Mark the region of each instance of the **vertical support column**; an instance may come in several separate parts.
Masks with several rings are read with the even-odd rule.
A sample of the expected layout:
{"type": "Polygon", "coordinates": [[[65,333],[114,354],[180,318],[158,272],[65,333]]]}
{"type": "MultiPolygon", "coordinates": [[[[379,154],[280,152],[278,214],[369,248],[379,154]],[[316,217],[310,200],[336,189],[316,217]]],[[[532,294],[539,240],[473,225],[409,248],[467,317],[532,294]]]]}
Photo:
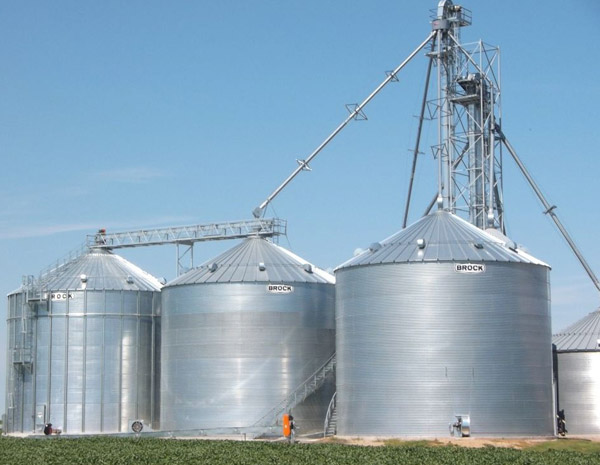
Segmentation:
{"type": "Polygon", "coordinates": [[[150,397],[150,421],[152,429],[156,429],[155,426],[155,380],[156,374],[155,370],[156,356],[156,347],[155,340],[156,334],[155,305],[156,293],[153,293],[152,297],[151,322],[151,349],[150,364],[151,362],[150,370],[151,374],[150,397]]]}
{"type": "Polygon", "coordinates": [[[48,421],[51,417],[52,411],[51,397],[52,383],[52,364],[53,330],[53,318],[54,320],[53,311],[53,306],[51,297],[49,297],[48,326],[49,335],[48,340],[48,362],[47,371],[48,375],[47,390],[47,397],[46,401],[47,405],[47,417],[48,421]]]}
{"type": "Polygon", "coordinates": [[[123,337],[124,315],[124,298],[123,291],[120,291],[120,314],[119,319],[120,323],[119,338],[119,373],[118,380],[119,378],[118,395],[118,412],[117,416],[118,426],[118,432],[121,432],[122,428],[122,400],[123,379],[122,381],[123,373],[123,337]]]}
{"type": "Polygon", "coordinates": [[[20,393],[18,406],[20,430],[24,431],[25,390],[25,343],[26,339],[25,316],[25,306],[26,296],[21,294],[21,303],[20,307],[21,311],[20,346],[18,377],[19,381],[20,393]]]}
{"type": "MultiPolygon", "coordinates": [[[[136,378],[135,385],[136,383],[135,400],[135,420],[139,420],[139,403],[140,379],[140,343],[141,307],[140,309],[141,301],[141,291],[137,290],[136,315],[136,339],[135,343],[136,359],[136,378]]],[[[144,388],[146,386],[141,386],[144,388]]]]}
{"type": "MultiPolygon", "coordinates": [[[[453,90],[456,61],[453,48],[448,36],[449,31],[443,35],[444,39],[443,49],[444,51],[442,63],[444,71],[443,78],[443,94],[442,109],[444,120],[444,133],[445,177],[447,204],[448,208],[455,214],[455,201],[456,195],[453,174],[454,146],[454,133],[453,106],[450,100],[453,90]]],[[[451,23],[452,30],[456,29],[455,25],[451,23]]]]}
{"type": "Polygon", "coordinates": [[[81,424],[81,431],[85,433],[86,409],[86,399],[87,377],[87,326],[88,321],[87,310],[87,290],[83,290],[83,295],[83,339],[82,360],[83,358],[82,367],[82,402],[81,409],[82,407],[81,424]]]}
{"type": "Polygon", "coordinates": [[[5,358],[6,362],[5,393],[5,411],[2,416],[3,420],[3,426],[4,430],[8,432],[12,432],[9,427],[8,414],[8,410],[10,407],[10,402],[9,398],[11,389],[9,381],[10,377],[10,374],[12,370],[11,355],[13,349],[11,345],[10,332],[12,326],[11,321],[11,306],[10,304],[11,300],[9,297],[6,332],[7,349],[5,358]]]}
{"type": "Polygon", "coordinates": [[[102,320],[102,334],[101,339],[102,341],[100,353],[101,360],[100,389],[100,431],[104,433],[104,421],[105,399],[105,360],[106,356],[105,352],[106,348],[106,311],[107,307],[106,300],[106,290],[103,290],[103,307],[104,311],[101,316],[102,320]]]}
{"type": "Polygon", "coordinates": [[[176,275],[179,276],[183,274],[193,267],[193,242],[189,243],[176,243],[176,275]]]}
{"type": "Polygon", "coordinates": [[[64,365],[63,390],[64,388],[63,397],[63,423],[62,421],[63,432],[68,432],[69,425],[68,424],[68,390],[69,382],[68,378],[69,370],[69,324],[70,320],[69,311],[69,305],[68,290],[67,293],[66,304],[65,325],[65,348],[64,365]]]}
{"type": "MultiPolygon", "coordinates": [[[[495,157],[495,147],[496,145],[494,129],[495,125],[495,118],[493,112],[490,116],[490,123],[488,129],[489,147],[492,155],[489,162],[488,185],[488,194],[489,196],[487,208],[487,226],[493,227],[496,219],[494,213],[494,197],[498,195],[499,191],[495,184],[500,180],[496,180],[495,171],[496,160],[495,157]]],[[[503,226],[501,221],[502,215],[501,209],[498,212],[498,218],[500,231],[503,232],[503,226]]]]}
{"type": "Polygon", "coordinates": [[[10,354],[12,353],[12,349],[10,335],[11,324],[10,317],[10,304],[9,306],[7,323],[6,332],[7,350],[6,355],[6,369],[7,371],[5,381],[5,411],[3,417],[4,421],[3,423],[3,427],[8,433],[12,432],[9,427],[8,423],[8,410],[10,407],[10,402],[9,398],[10,394],[10,385],[9,381],[11,372],[13,368],[10,358],[10,354]]]}
{"type": "Polygon", "coordinates": [[[442,130],[443,126],[442,119],[442,68],[443,68],[441,55],[442,53],[442,31],[438,29],[436,36],[437,52],[437,82],[438,128],[438,151],[437,155],[438,159],[438,197],[437,199],[438,209],[444,208],[443,176],[443,134],[442,130]]]}
{"type": "Polygon", "coordinates": [[[32,361],[32,367],[31,371],[32,381],[32,405],[33,413],[32,411],[33,421],[33,433],[37,432],[36,431],[37,409],[37,352],[38,330],[37,307],[35,312],[31,306],[32,315],[36,317],[32,319],[32,355],[31,353],[32,361]]]}

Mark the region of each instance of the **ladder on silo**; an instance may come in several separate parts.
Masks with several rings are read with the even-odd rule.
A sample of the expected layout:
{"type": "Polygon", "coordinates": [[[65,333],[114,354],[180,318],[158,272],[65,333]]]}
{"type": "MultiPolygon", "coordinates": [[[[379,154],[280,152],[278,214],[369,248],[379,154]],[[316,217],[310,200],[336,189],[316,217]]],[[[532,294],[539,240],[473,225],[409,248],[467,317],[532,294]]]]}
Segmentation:
{"type": "MultiPolygon", "coordinates": [[[[19,340],[15,345],[12,352],[12,362],[16,369],[25,369],[31,371],[33,367],[33,335],[34,303],[33,295],[38,295],[33,276],[27,276],[23,278],[24,297],[21,306],[21,322],[20,333],[18,336],[19,340]]],[[[35,302],[39,300],[36,296],[35,302]]]]}
{"type": "Polygon", "coordinates": [[[334,353],[323,365],[286,397],[255,423],[254,426],[269,426],[278,425],[283,414],[289,411],[301,403],[321,387],[324,383],[327,377],[335,372],[336,362],[336,354],[334,353]]]}

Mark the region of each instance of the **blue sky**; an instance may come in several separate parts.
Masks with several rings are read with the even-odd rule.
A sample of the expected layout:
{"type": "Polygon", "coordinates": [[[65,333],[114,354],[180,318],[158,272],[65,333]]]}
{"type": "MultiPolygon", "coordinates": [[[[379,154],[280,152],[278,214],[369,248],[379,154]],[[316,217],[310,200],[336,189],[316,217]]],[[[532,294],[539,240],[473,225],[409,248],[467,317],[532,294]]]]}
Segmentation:
{"type": "MultiPolygon", "coordinates": [[[[19,286],[22,275],[34,274],[79,245],[100,226],[113,231],[251,218],[251,212],[295,167],[295,158],[305,158],[347,115],[344,104],[362,101],[430,32],[429,11],[437,2],[384,0],[192,1],[78,1],[7,1],[0,3],[0,152],[3,166],[0,185],[0,288],[5,295],[19,286]]],[[[463,30],[464,41],[484,40],[501,46],[503,129],[596,271],[600,273],[597,233],[600,225],[595,188],[600,170],[596,125],[600,118],[599,52],[596,46],[600,9],[597,0],[530,2],[480,0],[462,3],[473,11],[473,25],[463,30]]],[[[352,122],[312,163],[313,172],[301,173],[273,203],[266,215],[288,219],[288,236],[279,243],[323,268],[333,268],[350,257],[355,249],[387,237],[401,228],[418,112],[427,63],[421,53],[366,109],[368,121],[352,122]]],[[[599,307],[598,294],[506,153],[504,172],[506,218],[509,236],[552,265],[553,329],[561,329],[599,307]]],[[[175,248],[165,246],[128,251],[121,254],[156,276],[174,278],[175,248]]],[[[411,221],[417,220],[435,191],[436,182],[429,149],[420,161],[411,221]]],[[[228,242],[198,245],[195,250],[197,264],[234,245],[228,242]]],[[[0,379],[5,380],[5,307],[0,313],[0,379]]],[[[4,382],[0,384],[0,412],[4,411],[4,382]]]]}

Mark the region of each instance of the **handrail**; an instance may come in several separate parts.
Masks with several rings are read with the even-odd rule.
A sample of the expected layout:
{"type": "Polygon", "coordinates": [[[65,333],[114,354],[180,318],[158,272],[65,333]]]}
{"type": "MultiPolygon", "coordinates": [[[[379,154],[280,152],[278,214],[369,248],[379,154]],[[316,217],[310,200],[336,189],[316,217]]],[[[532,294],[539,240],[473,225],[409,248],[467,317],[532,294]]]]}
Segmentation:
{"type": "Polygon", "coordinates": [[[329,426],[333,412],[336,408],[336,404],[337,390],[333,395],[328,407],[324,423],[324,428],[323,435],[325,438],[327,434],[327,430],[329,426]]]}
{"type": "Polygon", "coordinates": [[[280,402],[267,413],[254,423],[254,426],[261,425],[272,422],[276,423],[279,416],[283,412],[296,406],[319,388],[327,375],[334,369],[336,362],[336,354],[334,353],[328,360],[284,399],[280,402]],[[314,381],[314,385],[310,390],[309,387],[314,381]]]}

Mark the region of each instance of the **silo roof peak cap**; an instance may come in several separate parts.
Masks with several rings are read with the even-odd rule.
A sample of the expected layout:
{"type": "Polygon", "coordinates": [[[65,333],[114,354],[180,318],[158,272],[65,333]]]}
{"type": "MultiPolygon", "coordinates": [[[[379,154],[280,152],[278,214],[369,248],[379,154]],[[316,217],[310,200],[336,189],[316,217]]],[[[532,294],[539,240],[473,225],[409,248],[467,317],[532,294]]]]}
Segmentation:
{"type": "Polygon", "coordinates": [[[516,245],[503,235],[503,239],[493,236],[471,224],[454,214],[444,210],[438,210],[422,218],[406,228],[392,235],[380,242],[381,248],[369,247],[370,253],[355,256],[341,265],[337,269],[353,266],[392,263],[421,262],[513,262],[534,264],[549,267],[548,265],[523,251],[508,246],[507,241],[512,245],[516,245]]]}
{"type": "Polygon", "coordinates": [[[317,267],[286,249],[263,238],[252,237],[245,240],[218,256],[212,259],[169,282],[168,286],[199,284],[226,283],[312,283],[333,284],[336,280],[331,274],[317,267]]]}

